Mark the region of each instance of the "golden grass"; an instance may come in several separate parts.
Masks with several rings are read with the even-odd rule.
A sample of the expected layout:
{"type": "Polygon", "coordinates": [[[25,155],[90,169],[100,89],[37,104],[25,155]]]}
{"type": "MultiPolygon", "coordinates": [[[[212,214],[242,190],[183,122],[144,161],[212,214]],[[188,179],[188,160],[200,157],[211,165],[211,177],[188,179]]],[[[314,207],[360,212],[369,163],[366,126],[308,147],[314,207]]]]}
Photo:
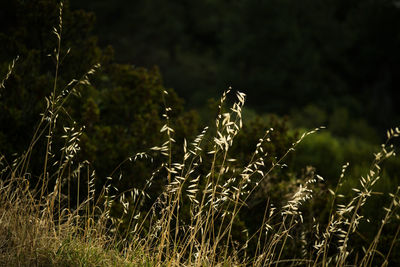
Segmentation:
{"type": "MultiPolygon", "coordinates": [[[[64,127],[64,146],[59,153],[54,152],[52,147],[53,139],[58,138],[54,133],[58,115],[67,99],[78,85],[90,84],[88,78],[99,66],[95,67],[80,79],[74,80],[60,91],[57,86],[58,67],[60,55],[62,24],[62,8],[60,8],[60,24],[54,31],[58,39],[58,45],[54,55],[57,61],[53,92],[47,99],[47,107],[26,152],[10,164],[1,155],[0,214],[0,265],[18,266],[251,266],[303,265],[308,266],[339,266],[352,265],[371,266],[376,255],[383,258],[382,265],[387,265],[390,254],[398,237],[398,229],[386,255],[379,255],[378,247],[384,226],[393,218],[398,217],[399,197],[399,187],[391,195],[392,201],[373,240],[364,251],[359,251],[355,261],[349,256],[354,253],[348,245],[363,218],[361,211],[373,191],[373,187],[380,178],[381,165],[384,160],[395,155],[390,139],[400,136],[399,128],[388,131],[388,142],[383,144],[366,176],[360,178],[360,188],[354,188],[354,196],[347,202],[341,201],[338,193],[348,164],[344,165],[337,188],[330,191],[333,197],[328,223],[320,224],[316,219],[313,224],[313,239],[308,241],[303,233],[300,241],[304,244],[303,258],[288,258],[285,249],[292,237],[292,232],[304,223],[301,208],[304,203],[312,201],[314,185],[322,182],[323,178],[312,172],[299,184],[287,203],[278,210],[270,203],[265,208],[264,217],[259,229],[244,241],[240,242],[234,238],[235,224],[238,216],[252,194],[264,183],[269,180],[272,170],[284,166],[284,160],[304,138],[322,129],[323,127],[304,133],[281,158],[268,165],[268,154],[263,151],[263,144],[269,142],[272,129],[268,129],[257,145],[249,163],[245,166],[238,167],[229,152],[235,138],[242,128],[242,110],[245,100],[245,94],[236,92],[237,102],[226,112],[224,106],[230,89],[222,95],[215,124],[215,134],[211,134],[206,127],[190,144],[185,140],[183,145],[184,157],[178,163],[172,152],[174,131],[171,127],[169,115],[171,108],[166,106],[164,115],[166,122],[161,131],[166,133],[166,142],[149,150],[164,156],[165,161],[150,175],[144,188],[125,191],[110,195],[110,184],[106,184],[100,192],[95,192],[94,186],[96,175],[89,162],[74,162],[79,149],[79,138],[84,128],[64,127]],[[37,141],[43,137],[46,141],[46,151],[43,163],[43,172],[37,184],[30,184],[29,163],[37,141]],[[165,174],[165,188],[149,210],[143,213],[139,207],[153,181],[154,176],[165,174]],[[117,217],[110,215],[113,205],[122,207],[122,217],[117,217]],[[205,175],[198,171],[204,164],[206,156],[211,163],[205,175]],[[77,200],[71,199],[71,180],[76,182],[77,200]],[[248,243],[256,241],[256,249],[252,255],[247,254],[248,243]],[[211,149],[204,144],[212,141],[211,149]],[[81,191],[86,193],[84,202],[81,191]],[[87,188],[79,188],[84,183],[87,188]]],[[[148,157],[148,153],[142,152],[129,160],[148,157]]]]}

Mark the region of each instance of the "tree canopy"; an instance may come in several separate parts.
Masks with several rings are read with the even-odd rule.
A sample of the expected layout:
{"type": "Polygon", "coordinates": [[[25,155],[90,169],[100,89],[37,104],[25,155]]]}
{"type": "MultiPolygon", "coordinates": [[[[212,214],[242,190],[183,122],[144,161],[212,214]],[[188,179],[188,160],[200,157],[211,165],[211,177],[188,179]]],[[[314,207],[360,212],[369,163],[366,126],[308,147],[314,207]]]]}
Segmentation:
{"type": "Polygon", "coordinates": [[[197,1],[168,1],[150,0],[128,1],[72,1],[72,6],[93,11],[97,14],[97,31],[101,44],[112,44],[116,49],[117,60],[143,66],[158,65],[163,73],[166,85],[172,87],[190,103],[199,106],[209,97],[217,97],[229,84],[249,94],[248,105],[259,112],[269,112],[283,114],[302,111],[305,107],[312,105],[331,115],[337,108],[344,108],[356,120],[363,118],[376,129],[383,130],[400,122],[397,89],[400,83],[397,72],[400,62],[399,44],[400,10],[394,1],[388,0],[349,1],[339,0],[319,1],[269,0],[231,1],[219,0],[197,1]]]}

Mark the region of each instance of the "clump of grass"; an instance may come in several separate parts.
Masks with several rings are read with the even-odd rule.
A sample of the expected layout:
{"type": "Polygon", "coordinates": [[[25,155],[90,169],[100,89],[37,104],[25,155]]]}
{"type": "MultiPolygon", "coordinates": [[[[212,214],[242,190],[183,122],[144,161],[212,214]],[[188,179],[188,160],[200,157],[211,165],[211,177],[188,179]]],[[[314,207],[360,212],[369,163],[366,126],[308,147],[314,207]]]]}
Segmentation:
{"type": "MultiPolygon", "coordinates": [[[[160,130],[166,134],[166,142],[148,150],[158,152],[164,160],[149,177],[144,187],[111,194],[111,184],[107,183],[100,192],[96,192],[94,185],[97,177],[89,162],[77,162],[76,156],[79,152],[79,138],[84,129],[73,124],[64,127],[64,133],[61,137],[65,144],[61,151],[53,151],[52,144],[56,136],[57,119],[68,98],[77,91],[78,86],[89,84],[89,77],[100,66],[96,66],[79,79],[73,80],[64,88],[60,90],[57,83],[59,63],[61,57],[62,5],[60,11],[60,23],[54,31],[58,41],[54,56],[56,60],[56,70],[53,92],[46,100],[47,105],[27,151],[10,164],[1,154],[0,213],[0,264],[8,265],[121,266],[274,266],[282,265],[331,266],[343,266],[351,264],[369,266],[379,262],[383,265],[388,265],[389,257],[398,239],[398,227],[387,254],[383,255],[378,249],[384,227],[392,219],[398,217],[399,199],[399,187],[390,195],[391,201],[373,241],[366,246],[364,251],[352,251],[350,243],[363,218],[362,209],[373,192],[373,187],[380,178],[382,161],[395,155],[391,140],[399,136],[400,132],[398,128],[388,131],[388,140],[377,154],[366,176],[360,178],[360,188],[354,188],[355,195],[347,201],[338,193],[344,179],[348,164],[344,165],[336,190],[329,190],[333,197],[328,221],[324,223],[314,219],[312,234],[300,233],[301,257],[294,257],[287,253],[288,245],[304,223],[303,204],[313,200],[314,186],[325,180],[313,171],[308,172],[300,183],[293,185],[295,189],[284,205],[278,209],[271,202],[266,205],[262,222],[258,230],[251,234],[244,228],[245,240],[235,238],[237,219],[250,198],[262,184],[269,184],[273,169],[285,167],[285,158],[294,151],[304,138],[324,128],[320,127],[305,133],[292,145],[282,157],[270,161],[268,153],[263,150],[263,144],[273,141],[270,136],[273,129],[268,129],[256,146],[249,162],[244,166],[238,166],[230,151],[236,137],[242,128],[242,109],[245,102],[245,94],[236,92],[236,101],[228,111],[225,107],[231,89],[223,93],[219,105],[219,112],[212,130],[207,127],[191,142],[183,141],[183,158],[179,159],[172,153],[175,142],[169,114],[172,110],[165,101],[165,124],[160,130]],[[29,174],[30,160],[40,139],[45,139],[45,153],[42,174],[34,185],[29,174]],[[164,177],[165,185],[163,192],[155,199],[150,209],[146,211],[139,209],[146,196],[146,191],[158,176],[164,177]],[[122,206],[122,215],[118,217],[110,215],[114,206],[122,206]],[[248,247],[252,241],[256,248],[250,254],[248,247]],[[75,190],[76,199],[72,199],[71,190],[75,190]]],[[[151,158],[148,152],[141,152],[127,160],[135,161],[142,158],[151,158]]]]}

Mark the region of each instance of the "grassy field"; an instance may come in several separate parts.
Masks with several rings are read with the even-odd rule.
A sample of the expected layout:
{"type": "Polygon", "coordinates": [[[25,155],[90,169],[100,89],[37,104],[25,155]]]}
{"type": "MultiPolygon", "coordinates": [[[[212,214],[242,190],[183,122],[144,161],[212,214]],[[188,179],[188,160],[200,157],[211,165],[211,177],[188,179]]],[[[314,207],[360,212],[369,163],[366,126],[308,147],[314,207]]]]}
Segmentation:
{"type": "MultiPolygon", "coordinates": [[[[100,188],[96,187],[96,173],[89,161],[79,159],[79,141],[84,128],[64,126],[62,134],[55,129],[59,127],[57,119],[67,100],[80,86],[90,84],[89,78],[100,66],[95,66],[79,79],[71,81],[66,88],[58,88],[62,23],[62,9],[60,9],[60,23],[54,30],[58,43],[54,56],[56,63],[53,91],[46,99],[47,103],[29,146],[22,155],[15,156],[14,162],[8,162],[5,156],[0,154],[0,265],[5,266],[252,266],[390,266],[393,253],[399,245],[399,225],[400,187],[393,188],[389,205],[382,207],[383,215],[372,240],[365,240],[361,250],[354,246],[353,238],[364,235],[361,223],[368,220],[363,213],[365,204],[376,194],[374,187],[381,177],[383,162],[396,155],[391,141],[399,136],[400,130],[396,128],[387,131],[387,141],[375,155],[370,167],[349,196],[340,194],[349,164],[345,164],[335,187],[325,190],[329,209],[324,219],[311,217],[302,207],[319,200],[314,198],[325,179],[309,168],[302,179],[291,184],[290,195],[281,198],[286,202],[282,205],[268,201],[262,211],[264,215],[258,229],[250,232],[242,226],[238,218],[248,204],[248,200],[262,187],[271,183],[273,170],[286,167],[285,159],[292,154],[305,138],[312,140],[314,134],[325,128],[321,127],[303,133],[283,155],[270,163],[269,155],[263,149],[263,145],[275,141],[270,137],[274,129],[267,129],[255,147],[248,164],[237,167],[235,156],[229,153],[243,126],[242,111],[246,95],[236,91],[234,102],[230,107],[227,100],[232,95],[231,88],[222,95],[215,124],[206,128],[193,140],[183,143],[183,159],[179,160],[173,153],[176,143],[170,117],[172,109],[164,99],[164,123],[160,131],[165,134],[166,141],[128,158],[131,163],[141,160],[153,161],[152,154],[158,153],[163,161],[149,174],[144,186],[120,192],[109,182],[100,188]],[[42,174],[36,181],[30,177],[30,163],[37,150],[44,151],[42,174]],[[152,185],[155,177],[163,176],[165,182],[159,195],[149,205],[147,191],[152,185]],[[54,151],[53,143],[64,143],[60,151],[54,151]],[[383,241],[385,246],[384,252],[379,248],[383,241]],[[389,223],[398,226],[386,228],[389,223]],[[144,204],[149,207],[143,212],[144,204]]],[[[1,84],[3,87],[18,61],[14,61],[1,84]]],[[[164,90],[163,97],[169,93],[164,90]]]]}

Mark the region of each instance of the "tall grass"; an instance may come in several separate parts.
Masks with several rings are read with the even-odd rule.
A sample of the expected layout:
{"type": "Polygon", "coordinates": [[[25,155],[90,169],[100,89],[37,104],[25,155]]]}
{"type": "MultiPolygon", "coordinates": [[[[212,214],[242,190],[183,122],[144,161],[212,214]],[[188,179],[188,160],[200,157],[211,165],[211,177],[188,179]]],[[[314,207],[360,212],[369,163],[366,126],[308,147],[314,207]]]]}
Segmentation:
{"type": "MultiPolygon", "coordinates": [[[[227,99],[231,89],[223,93],[219,106],[219,111],[213,127],[206,128],[191,142],[183,141],[184,157],[178,160],[172,151],[176,143],[169,115],[172,109],[165,104],[164,117],[166,122],[160,131],[165,133],[166,140],[163,144],[137,154],[128,160],[135,161],[141,158],[151,158],[149,152],[158,152],[164,160],[150,175],[142,189],[135,188],[122,192],[112,188],[111,180],[105,184],[100,192],[96,192],[94,185],[97,177],[89,161],[78,162],[76,157],[79,152],[79,138],[84,128],[79,128],[75,125],[65,125],[62,136],[56,135],[57,119],[68,99],[80,86],[89,84],[89,77],[100,66],[96,66],[80,78],[72,81],[62,89],[58,87],[58,68],[61,56],[62,5],[60,11],[60,23],[54,31],[58,41],[54,56],[56,60],[56,70],[53,91],[46,100],[47,104],[27,151],[10,163],[1,154],[0,205],[0,264],[11,266],[51,265],[78,266],[256,266],[301,265],[309,266],[387,265],[398,240],[399,226],[385,255],[378,250],[384,228],[390,220],[398,219],[399,197],[400,186],[390,196],[392,201],[388,207],[383,207],[385,214],[373,240],[361,251],[353,251],[351,244],[362,220],[367,220],[362,216],[363,207],[374,192],[374,186],[379,179],[383,161],[395,155],[391,140],[399,136],[400,132],[398,128],[388,131],[387,141],[376,154],[369,171],[359,179],[360,186],[353,189],[354,195],[348,199],[338,194],[345,178],[348,164],[344,165],[336,188],[328,191],[332,194],[328,220],[320,222],[314,217],[310,233],[299,232],[307,216],[301,208],[304,204],[313,200],[314,187],[323,182],[323,178],[311,170],[300,183],[293,185],[295,189],[284,205],[279,206],[269,202],[265,207],[263,220],[257,231],[249,232],[242,228],[244,239],[237,238],[239,216],[247,204],[250,197],[263,185],[268,184],[274,169],[285,167],[285,158],[296,149],[303,139],[325,127],[320,127],[305,133],[293,144],[281,158],[274,159],[270,165],[270,157],[263,149],[263,144],[271,142],[271,128],[259,140],[249,162],[244,166],[239,166],[230,151],[236,137],[242,128],[242,109],[245,102],[245,94],[237,91],[236,100],[230,109],[226,109],[227,99]],[[43,161],[43,172],[37,181],[31,178],[29,169],[31,159],[40,140],[44,140],[45,150],[43,161]],[[152,184],[155,177],[164,177],[165,187],[147,211],[140,208],[147,197],[146,191],[152,184]],[[301,257],[290,255],[289,245],[293,243],[302,245],[297,248],[301,257]],[[52,145],[55,139],[63,140],[64,145],[60,151],[55,151],[52,145]],[[114,217],[112,210],[121,207],[123,215],[114,217]],[[255,244],[250,251],[249,244],[255,244]],[[301,240],[293,240],[298,235],[301,240]]],[[[10,68],[9,76],[15,63],[10,68]]]]}

